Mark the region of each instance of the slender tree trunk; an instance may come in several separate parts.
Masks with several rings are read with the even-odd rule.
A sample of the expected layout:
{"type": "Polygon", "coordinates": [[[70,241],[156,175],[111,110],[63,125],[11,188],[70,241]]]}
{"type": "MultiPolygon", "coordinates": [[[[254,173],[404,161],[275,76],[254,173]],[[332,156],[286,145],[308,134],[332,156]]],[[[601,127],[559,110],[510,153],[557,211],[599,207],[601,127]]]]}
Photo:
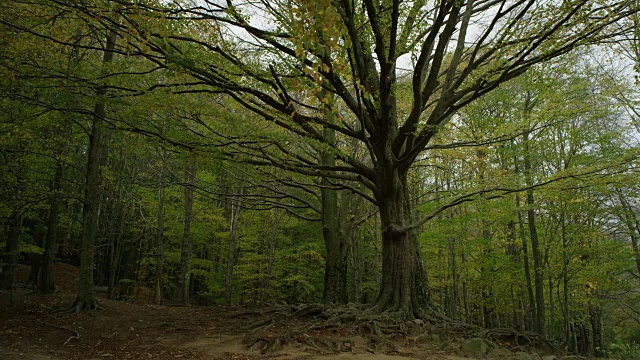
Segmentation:
{"type": "Polygon", "coordinates": [[[231,200],[230,223],[229,250],[228,248],[227,264],[225,284],[225,304],[230,305],[232,301],[233,287],[233,271],[238,258],[238,254],[236,240],[237,225],[240,214],[239,199],[235,195],[231,200]]]}
{"type": "Polygon", "coordinates": [[[592,328],[592,332],[593,344],[594,355],[600,357],[605,356],[602,317],[602,307],[589,303],[589,310],[590,320],[592,328]]]}
{"type": "Polygon", "coordinates": [[[354,226],[351,230],[351,239],[352,237],[351,249],[353,272],[353,278],[354,296],[352,301],[356,303],[361,303],[361,287],[360,287],[362,279],[361,280],[360,264],[359,253],[358,234],[357,230],[354,226]]]}
{"type": "Polygon", "coordinates": [[[562,307],[564,327],[564,342],[566,346],[570,343],[570,328],[569,305],[569,290],[568,267],[569,263],[568,250],[568,241],[566,231],[566,216],[564,210],[561,214],[561,233],[562,247],[563,265],[561,274],[563,290],[563,300],[562,307]]]}
{"type": "MultiPolygon", "coordinates": [[[[449,264],[451,271],[452,282],[451,299],[449,305],[449,317],[455,321],[458,317],[457,309],[458,307],[458,300],[459,296],[458,292],[459,284],[459,276],[457,267],[456,256],[456,239],[454,234],[451,234],[447,239],[448,244],[449,258],[449,264]]],[[[447,175],[446,182],[446,190],[451,193],[451,181],[447,175]]],[[[454,219],[454,212],[450,209],[448,213],[448,217],[452,220],[454,219]]]]}
{"type": "MultiPolygon", "coordinates": [[[[520,231],[520,235],[522,242],[524,270],[527,288],[528,300],[529,300],[527,308],[527,320],[525,323],[527,324],[527,328],[535,330],[535,322],[537,317],[536,312],[536,304],[535,300],[530,267],[528,251],[528,245],[522,212],[518,210],[518,219],[520,231]]],[[[516,195],[516,205],[518,209],[520,208],[520,200],[519,195],[516,195]]]]}
{"type": "Polygon", "coordinates": [[[185,171],[186,186],[184,188],[184,227],[178,278],[178,285],[176,291],[175,302],[183,304],[189,301],[189,291],[191,267],[190,268],[191,252],[191,235],[192,211],[194,199],[194,189],[196,174],[196,159],[194,154],[189,154],[185,171]]]}
{"type": "Polygon", "coordinates": [[[374,218],[374,223],[373,234],[374,240],[375,262],[375,280],[376,288],[379,288],[381,284],[381,280],[382,276],[381,271],[381,252],[380,248],[381,244],[380,233],[379,228],[380,230],[380,223],[379,216],[375,215],[374,218]]]}
{"type": "Polygon", "coordinates": [[[155,283],[155,304],[162,304],[163,292],[164,255],[164,212],[165,190],[166,157],[166,153],[163,149],[161,154],[162,160],[162,167],[160,173],[160,183],[158,209],[156,246],[156,260],[155,283]]]}
{"type": "Polygon", "coordinates": [[[576,325],[575,321],[571,321],[573,322],[570,322],[570,332],[569,330],[570,336],[570,347],[569,345],[570,350],[575,351],[573,352],[578,352],[578,348],[577,335],[576,325]]]}
{"type": "MultiPolygon", "coordinates": [[[[28,281],[28,286],[36,290],[39,288],[40,273],[43,257],[41,254],[32,254],[31,257],[30,273],[28,281]]],[[[41,248],[44,246],[44,235],[45,237],[44,229],[41,225],[39,219],[32,224],[33,240],[35,245],[41,248]]]]}
{"type": "Polygon", "coordinates": [[[549,319],[550,323],[550,328],[549,333],[548,335],[550,339],[554,339],[555,331],[555,313],[553,297],[553,282],[552,280],[550,264],[548,266],[549,276],[548,274],[549,288],[549,299],[550,315],[549,319]]]}
{"type": "Polygon", "coordinates": [[[277,240],[279,219],[278,214],[278,210],[277,208],[273,210],[272,232],[269,246],[269,254],[265,280],[263,289],[263,293],[262,302],[264,303],[269,300],[269,296],[271,277],[272,272],[275,254],[275,248],[277,240]]]}
{"type": "Polygon", "coordinates": [[[591,327],[585,322],[583,322],[581,328],[582,332],[581,330],[582,349],[583,347],[582,353],[586,355],[593,355],[592,338],[592,334],[591,327]]]}
{"type": "Polygon", "coordinates": [[[452,283],[451,300],[449,306],[449,317],[454,320],[458,318],[457,310],[458,304],[457,305],[458,293],[458,283],[459,277],[457,269],[456,258],[455,241],[455,237],[449,237],[448,240],[450,263],[452,279],[452,283]]]}
{"type": "MultiPolygon", "coordinates": [[[[472,324],[473,320],[470,311],[469,301],[468,296],[468,292],[467,281],[463,279],[462,284],[462,291],[464,311],[463,322],[467,322],[472,324]]],[[[463,247],[461,251],[461,267],[465,269],[466,263],[466,257],[465,252],[463,247]]]]}
{"type": "Polygon", "coordinates": [[[108,299],[115,299],[116,295],[116,284],[118,280],[118,273],[120,266],[120,261],[122,254],[122,240],[125,229],[126,219],[126,208],[124,204],[122,204],[120,209],[119,220],[119,226],[118,233],[114,237],[113,244],[109,261],[108,288],[108,299]]]}
{"type": "MultiPolygon", "coordinates": [[[[527,219],[529,230],[529,234],[531,241],[531,246],[534,264],[534,273],[536,308],[536,329],[539,334],[544,336],[546,331],[545,318],[544,278],[544,273],[543,264],[536,224],[534,193],[531,187],[527,192],[527,219]]],[[[530,188],[533,184],[533,174],[531,162],[531,157],[529,145],[528,132],[523,135],[524,151],[525,151],[524,162],[524,172],[527,184],[530,188]]]]}
{"type": "MultiPolygon", "coordinates": [[[[527,214],[534,264],[534,273],[536,296],[536,326],[537,332],[541,335],[545,336],[545,310],[544,287],[544,272],[542,259],[536,225],[533,190],[529,190],[527,193],[527,206],[528,204],[527,214]]],[[[525,159],[525,169],[527,166],[525,159]]]]}
{"type": "Polygon", "coordinates": [[[52,195],[49,206],[49,215],[47,228],[46,241],[40,278],[39,292],[44,293],[53,293],[55,289],[53,274],[53,267],[56,249],[56,242],[59,214],[59,210],[61,202],[60,197],[61,183],[64,169],[62,161],[58,160],[56,166],[56,170],[51,188],[52,195]]]}

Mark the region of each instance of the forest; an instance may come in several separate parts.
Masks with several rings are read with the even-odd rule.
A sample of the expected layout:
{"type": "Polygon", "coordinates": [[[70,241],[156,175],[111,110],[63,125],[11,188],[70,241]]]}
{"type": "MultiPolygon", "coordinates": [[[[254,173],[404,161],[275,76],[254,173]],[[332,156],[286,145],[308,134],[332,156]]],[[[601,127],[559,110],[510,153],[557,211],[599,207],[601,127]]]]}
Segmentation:
{"type": "MultiPolygon", "coordinates": [[[[633,0],[169,0],[3,0],[0,15],[0,313],[0,338],[16,333],[8,319],[36,300],[40,312],[72,319],[140,303],[193,316],[203,311],[291,312],[283,320],[311,315],[324,319],[366,323],[377,337],[386,324],[481,330],[499,346],[498,335],[537,340],[565,354],[640,360],[640,2],[633,0]],[[71,283],[62,283],[62,269],[75,269],[71,283]],[[58,311],[48,305],[54,299],[62,299],[58,311]]],[[[254,326],[259,330],[278,323],[274,318],[254,326]]]]}

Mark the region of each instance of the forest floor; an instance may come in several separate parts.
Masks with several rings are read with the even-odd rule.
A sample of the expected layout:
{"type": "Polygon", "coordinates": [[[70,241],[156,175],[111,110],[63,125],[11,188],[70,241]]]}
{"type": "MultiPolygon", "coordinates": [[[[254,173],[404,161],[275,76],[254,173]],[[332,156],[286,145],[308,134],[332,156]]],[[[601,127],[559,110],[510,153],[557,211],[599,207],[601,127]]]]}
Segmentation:
{"type": "MultiPolygon", "coordinates": [[[[72,314],[56,311],[69,306],[74,299],[78,273],[77,268],[59,263],[55,268],[57,291],[51,295],[42,295],[23,289],[16,290],[16,306],[9,306],[8,294],[0,292],[0,359],[202,359],[274,359],[283,360],[306,359],[312,360],[339,359],[397,360],[402,359],[461,360],[477,358],[527,360],[578,359],[574,356],[561,356],[554,347],[531,334],[517,334],[503,330],[493,332],[464,326],[443,326],[421,321],[399,322],[387,318],[364,316],[354,307],[330,307],[319,305],[279,306],[251,309],[239,307],[165,306],[100,299],[101,309],[86,313],[72,314]]],[[[28,276],[29,267],[20,267],[18,283],[24,282],[28,276]]]]}

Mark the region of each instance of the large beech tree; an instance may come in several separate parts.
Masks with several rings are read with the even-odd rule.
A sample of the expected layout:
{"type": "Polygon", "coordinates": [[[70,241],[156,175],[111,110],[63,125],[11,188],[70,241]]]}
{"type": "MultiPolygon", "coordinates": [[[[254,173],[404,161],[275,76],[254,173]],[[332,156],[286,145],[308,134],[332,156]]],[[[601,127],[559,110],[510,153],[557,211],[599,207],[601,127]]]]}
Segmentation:
{"type": "MultiPolygon", "coordinates": [[[[224,93],[256,114],[255,122],[266,121],[238,136],[225,136],[225,153],[235,159],[258,165],[274,166],[337,182],[357,182],[363,185],[349,188],[378,205],[381,222],[383,267],[380,291],[370,310],[394,312],[401,317],[436,317],[421,256],[413,231],[437,214],[417,219],[411,214],[406,177],[415,161],[425,156],[432,139],[460,109],[535,65],[580,47],[614,36],[620,27],[611,25],[636,12],[634,0],[568,0],[564,1],[504,0],[411,0],[286,0],[245,2],[235,1],[103,1],[61,0],[55,2],[119,32],[122,41],[116,52],[147,57],[156,69],[179,69],[194,78],[174,86],[178,92],[201,92],[224,93]],[[400,78],[410,76],[410,108],[398,107],[400,78]],[[342,150],[345,140],[367,149],[367,159],[357,159],[342,150]],[[335,163],[323,161],[313,154],[334,152],[335,163]],[[327,109],[335,115],[335,120],[327,120],[327,109]],[[112,12],[119,13],[119,22],[113,21],[112,12]],[[248,142],[242,137],[252,137],[258,141],[248,142]]],[[[468,196],[453,200],[448,206],[474,198],[468,196]]]]}

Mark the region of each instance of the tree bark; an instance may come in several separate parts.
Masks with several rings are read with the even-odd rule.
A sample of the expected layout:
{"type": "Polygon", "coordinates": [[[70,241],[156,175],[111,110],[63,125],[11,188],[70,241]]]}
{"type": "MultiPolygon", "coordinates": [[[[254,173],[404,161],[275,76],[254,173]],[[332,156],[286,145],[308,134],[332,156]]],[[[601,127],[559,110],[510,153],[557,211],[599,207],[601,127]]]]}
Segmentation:
{"type": "Polygon", "coordinates": [[[561,212],[561,230],[562,248],[563,264],[561,276],[563,287],[563,306],[562,308],[564,324],[564,342],[566,346],[570,343],[570,329],[569,306],[569,287],[568,268],[569,264],[568,247],[568,241],[566,231],[565,211],[561,212]]]}
{"type": "Polygon", "coordinates": [[[160,183],[159,196],[158,211],[157,226],[156,249],[156,260],[155,283],[155,304],[162,304],[163,293],[162,289],[163,285],[164,261],[164,212],[165,190],[166,155],[165,151],[163,149],[161,153],[162,161],[162,167],[160,173],[160,183]]]}
{"type": "Polygon", "coordinates": [[[120,267],[122,252],[122,240],[125,229],[126,219],[126,208],[123,202],[120,207],[119,222],[119,228],[117,234],[114,235],[113,242],[110,254],[109,264],[108,285],[108,298],[113,300],[116,296],[116,284],[118,280],[118,274],[120,267]]]}
{"type": "Polygon", "coordinates": [[[5,250],[5,255],[3,259],[2,268],[0,274],[0,289],[10,290],[10,306],[16,305],[14,296],[16,275],[17,271],[20,240],[20,236],[23,220],[23,210],[14,210],[10,218],[9,227],[5,250]]]}
{"type": "Polygon", "coordinates": [[[351,301],[355,303],[361,303],[361,282],[362,280],[360,268],[360,260],[359,253],[358,234],[357,230],[354,226],[350,232],[350,236],[352,240],[351,244],[352,272],[353,277],[352,281],[353,287],[353,298],[351,301]]]}
{"type": "MultiPolygon", "coordinates": [[[[321,216],[323,235],[327,254],[325,260],[325,272],[323,298],[323,303],[347,303],[348,299],[347,286],[347,267],[348,245],[344,235],[341,230],[338,197],[338,191],[332,188],[331,182],[324,176],[321,180],[321,216]]],[[[331,151],[325,151],[320,156],[322,166],[335,166],[335,155],[331,151]]],[[[323,131],[325,137],[331,143],[335,142],[335,131],[325,127],[323,131]]],[[[333,116],[329,110],[325,113],[330,122],[333,116]]]]}
{"type": "Polygon", "coordinates": [[[589,308],[590,320],[592,328],[592,334],[594,355],[598,357],[605,356],[604,345],[603,329],[602,318],[602,307],[589,303],[589,308]]]}
{"type": "Polygon", "coordinates": [[[176,291],[175,302],[182,304],[189,302],[189,291],[191,267],[190,265],[191,255],[191,225],[193,218],[192,211],[194,199],[194,189],[196,174],[196,159],[194,154],[189,154],[185,171],[186,186],[184,188],[184,222],[183,239],[181,249],[181,253],[178,276],[178,285],[176,291]]]}
{"type": "Polygon", "coordinates": [[[623,211],[622,219],[628,229],[634,256],[636,263],[636,267],[638,271],[638,276],[640,276],[640,249],[638,237],[640,236],[640,228],[636,225],[638,225],[638,220],[636,215],[631,206],[627,200],[622,192],[618,189],[617,194],[622,207],[623,211]]]}
{"type": "Polygon", "coordinates": [[[277,240],[279,220],[278,214],[279,212],[277,208],[273,210],[273,214],[272,231],[271,238],[269,244],[269,252],[268,263],[265,280],[263,288],[263,293],[262,302],[264,303],[269,300],[269,294],[271,282],[271,277],[275,255],[275,249],[277,240]]]}
{"type": "MultiPolygon", "coordinates": [[[[544,336],[546,331],[545,318],[544,278],[544,269],[537,230],[536,222],[534,194],[532,187],[527,192],[527,219],[531,244],[532,253],[534,262],[534,276],[536,299],[536,329],[539,334],[544,336]]],[[[528,186],[533,186],[533,180],[532,167],[530,157],[531,157],[528,138],[528,131],[523,136],[523,140],[525,148],[524,165],[524,171],[528,186]]]]}
{"type": "Polygon", "coordinates": [[[49,206],[49,215],[47,228],[46,241],[40,277],[39,291],[46,294],[55,292],[55,287],[53,275],[53,267],[56,249],[56,242],[59,212],[61,202],[60,197],[61,183],[64,169],[62,161],[58,160],[56,166],[56,170],[51,188],[52,195],[49,206]]]}
{"type": "MultiPolygon", "coordinates": [[[[80,260],[80,272],[78,294],[71,308],[77,312],[81,311],[90,310],[97,308],[97,303],[95,295],[93,273],[95,249],[95,240],[97,231],[101,193],[101,185],[102,177],[101,170],[102,162],[106,157],[106,150],[104,144],[103,123],[106,113],[104,100],[100,98],[106,95],[105,87],[99,87],[96,93],[97,98],[94,108],[87,160],[85,191],[83,215],[81,249],[80,260]]],[[[106,42],[103,59],[103,67],[112,62],[117,36],[116,32],[110,30],[106,42]]]]}
{"type": "Polygon", "coordinates": [[[376,312],[389,312],[399,318],[405,319],[414,317],[428,319],[442,316],[433,308],[432,298],[425,272],[424,261],[414,232],[406,229],[411,218],[407,187],[406,176],[390,165],[379,177],[383,182],[379,187],[376,197],[380,211],[382,231],[382,278],[378,296],[369,311],[376,312]]]}
{"type": "MultiPolygon", "coordinates": [[[[42,265],[43,255],[41,254],[32,254],[31,257],[30,273],[28,281],[28,286],[36,290],[38,289],[39,285],[41,265],[42,265]]],[[[45,228],[40,224],[40,218],[34,220],[31,226],[34,244],[40,248],[44,247],[45,228]]]]}
{"type": "Polygon", "coordinates": [[[227,264],[225,284],[225,304],[230,305],[232,301],[233,287],[233,272],[238,256],[236,238],[237,225],[240,213],[239,199],[234,195],[231,200],[230,221],[229,219],[230,224],[229,247],[227,257],[227,264]]]}

